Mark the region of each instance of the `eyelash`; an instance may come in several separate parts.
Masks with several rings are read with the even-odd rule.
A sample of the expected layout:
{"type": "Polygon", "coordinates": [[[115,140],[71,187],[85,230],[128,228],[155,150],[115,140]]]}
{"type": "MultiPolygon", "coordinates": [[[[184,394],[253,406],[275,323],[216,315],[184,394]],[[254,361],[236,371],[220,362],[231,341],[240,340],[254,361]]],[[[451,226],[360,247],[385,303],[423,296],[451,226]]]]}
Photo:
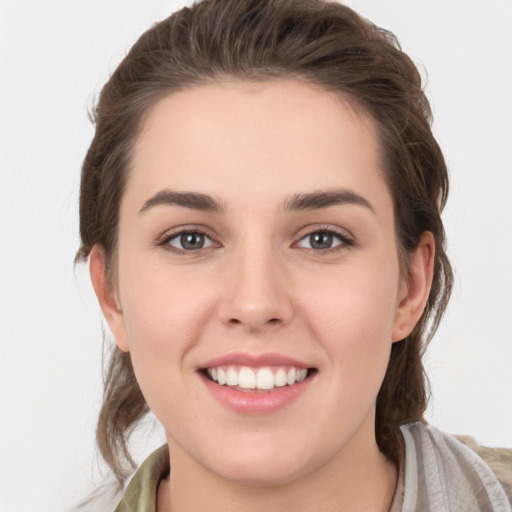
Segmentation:
{"type": "Polygon", "coordinates": [[[202,248],[195,250],[185,250],[170,246],[169,244],[172,240],[187,234],[192,234],[201,235],[217,244],[218,244],[213,237],[208,234],[205,230],[198,228],[187,228],[166,234],[165,234],[161,240],[157,242],[157,245],[162,247],[170,252],[180,255],[188,255],[188,256],[196,254],[203,250],[209,248],[202,248]]]}
{"type": "MultiPolygon", "coordinates": [[[[346,249],[355,246],[355,242],[352,237],[343,232],[337,230],[330,227],[323,227],[321,226],[308,232],[301,237],[297,243],[313,235],[318,233],[331,235],[337,238],[341,243],[330,248],[324,249],[304,248],[319,254],[328,254],[346,249]]],[[[197,228],[184,229],[167,234],[156,244],[163,247],[167,250],[176,254],[189,255],[196,253],[208,248],[202,248],[194,250],[186,250],[170,246],[169,242],[184,235],[191,234],[201,235],[211,240],[215,244],[219,243],[204,230],[197,228]]]]}
{"type": "Polygon", "coordinates": [[[328,254],[333,253],[347,249],[355,246],[355,242],[353,238],[346,233],[340,230],[335,229],[329,226],[320,226],[314,229],[313,229],[305,234],[300,238],[299,242],[313,235],[318,233],[331,235],[334,237],[338,238],[341,243],[332,247],[325,249],[305,248],[316,253],[321,254],[328,254]]]}

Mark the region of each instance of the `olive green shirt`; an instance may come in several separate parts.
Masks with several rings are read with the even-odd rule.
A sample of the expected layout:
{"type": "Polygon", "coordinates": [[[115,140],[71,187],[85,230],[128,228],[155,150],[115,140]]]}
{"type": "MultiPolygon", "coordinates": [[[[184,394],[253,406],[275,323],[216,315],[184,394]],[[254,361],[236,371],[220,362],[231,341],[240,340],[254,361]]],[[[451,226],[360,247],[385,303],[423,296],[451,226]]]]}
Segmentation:
{"type": "Polygon", "coordinates": [[[169,461],[169,451],[167,445],[163,445],[155,451],[144,461],[130,481],[124,493],[123,497],[114,512],[156,512],[156,499],[159,482],[168,475],[170,466],[169,461]]]}

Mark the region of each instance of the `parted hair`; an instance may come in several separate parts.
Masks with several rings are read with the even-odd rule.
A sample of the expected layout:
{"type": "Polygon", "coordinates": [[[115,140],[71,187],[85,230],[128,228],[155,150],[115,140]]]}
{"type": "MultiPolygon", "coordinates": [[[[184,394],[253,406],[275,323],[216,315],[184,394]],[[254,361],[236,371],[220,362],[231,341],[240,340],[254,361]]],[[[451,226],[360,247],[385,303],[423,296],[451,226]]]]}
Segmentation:
{"type": "MultiPolygon", "coordinates": [[[[402,272],[408,272],[408,256],[418,245],[422,232],[431,231],[436,243],[433,281],[425,311],[410,335],[392,345],[388,368],[376,401],[376,441],[383,454],[397,466],[402,453],[399,425],[422,420],[428,399],[428,384],[422,363],[423,352],[436,329],[447,305],[453,281],[451,266],[445,252],[445,236],[441,215],[448,193],[448,175],[443,155],[431,131],[431,110],[423,90],[420,73],[391,33],[374,25],[343,4],[325,0],[203,0],[180,10],[153,26],[140,37],[103,87],[93,113],[95,134],[82,166],[79,214],[81,243],[76,261],[86,260],[95,244],[105,252],[108,285],[116,286],[117,235],[120,203],[129,173],[132,150],[148,109],[163,97],[177,91],[207,83],[231,79],[257,81],[287,78],[300,80],[340,94],[340,101],[348,101],[367,114],[374,122],[381,151],[382,169],[393,198],[397,246],[402,272]]],[[[124,353],[112,343],[104,375],[104,396],[97,427],[97,440],[100,452],[119,480],[123,481],[134,466],[128,447],[129,435],[149,410],[135,377],[129,353],[124,353]]]]}

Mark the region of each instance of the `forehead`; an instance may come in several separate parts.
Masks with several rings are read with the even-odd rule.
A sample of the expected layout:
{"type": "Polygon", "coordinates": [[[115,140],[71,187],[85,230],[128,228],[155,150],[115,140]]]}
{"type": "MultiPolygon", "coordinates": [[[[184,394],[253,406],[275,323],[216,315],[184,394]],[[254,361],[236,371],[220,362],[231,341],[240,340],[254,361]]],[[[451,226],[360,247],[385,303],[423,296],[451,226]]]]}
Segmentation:
{"type": "Polygon", "coordinates": [[[383,187],[387,190],[381,169],[379,150],[373,122],[361,109],[357,109],[339,95],[299,81],[284,80],[257,83],[233,81],[203,85],[169,95],[155,104],[146,117],[135,147],[129,184],[142,195],[148,196],[163,188],[183,189],[225,196],[243,204],[250,197],[270,197],[322,188],[337,188],[364,189],[368,195],[382,194],[383,187]]]}

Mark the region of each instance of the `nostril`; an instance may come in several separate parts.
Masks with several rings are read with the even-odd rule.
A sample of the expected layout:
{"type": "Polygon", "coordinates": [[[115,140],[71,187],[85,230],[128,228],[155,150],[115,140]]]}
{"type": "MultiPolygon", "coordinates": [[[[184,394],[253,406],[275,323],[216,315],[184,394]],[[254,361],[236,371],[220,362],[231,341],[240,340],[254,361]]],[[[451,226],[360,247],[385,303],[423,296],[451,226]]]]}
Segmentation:
{"type": "MultiPolygon", "coordinates": [[[[267,328],[271,326],[277,326],[281,324],[282,320],[278,318],[271,318],[265,321],[263,321],[261,325],[260,323],[260,328],[264,328],[266,326],[267,328]]],[[[228,324],[233,327],[237,327],[242,325],[247,324],[247,326],[251,328],[250,322],[244,322],[244,321],[237,318],[232,318],[228,320],[228,324]]]]}

